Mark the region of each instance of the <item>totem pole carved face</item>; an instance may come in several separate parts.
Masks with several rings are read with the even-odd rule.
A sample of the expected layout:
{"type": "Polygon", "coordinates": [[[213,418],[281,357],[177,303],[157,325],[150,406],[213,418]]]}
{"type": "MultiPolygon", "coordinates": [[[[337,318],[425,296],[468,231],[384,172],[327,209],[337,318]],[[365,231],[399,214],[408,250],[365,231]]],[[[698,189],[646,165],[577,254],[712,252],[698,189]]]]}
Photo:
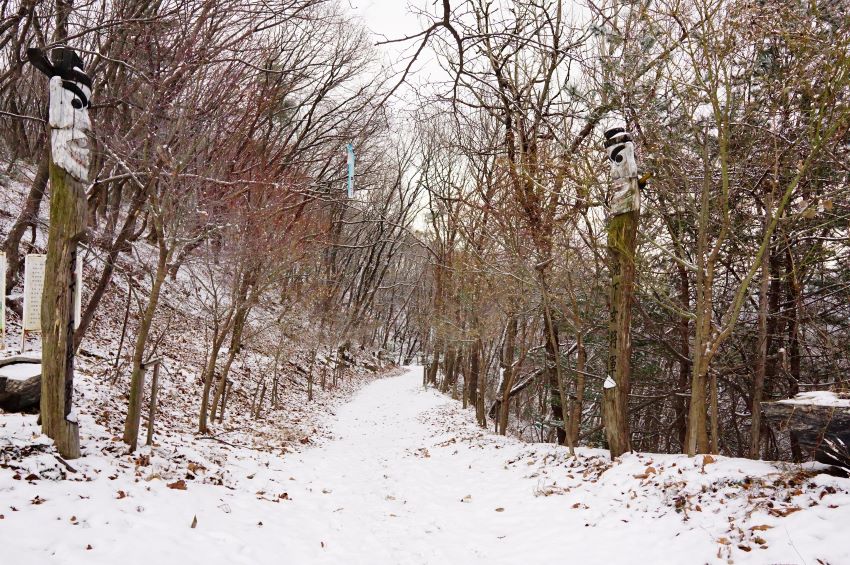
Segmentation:
{"type": "Polygon", "coordinates": [[[89,135],[92,126],[88,114],[91,92],[91,79],[85,74],[83,62],[72,49],[61,47],[52,51],[52,63],[41,50],[35,49],[28,49],[28,56],[33,65],[49,77],[49,125],[51,129],[51,153],[54,163],[81,182],[87,182],[91,158],[89,135]]]}
{"type": "Polygon", "coordinates": [[[634,151],[634,146],[630,134],[622,128],[617,127],[610,129],[605,132],[605,144],[610,162],[612,180],[616,180],[634,177],[638,174],[634,151]]]}
{"type": "Polygon", "coordinates": [[[629,134],[624,128],[616,127],[605,131],[605,144],[611,168],[610,176],[614,190],[610,211],[611,216],[640,210],[640,195],[637,178],[638,173],[634,150],[634,145],[629,134]]]}

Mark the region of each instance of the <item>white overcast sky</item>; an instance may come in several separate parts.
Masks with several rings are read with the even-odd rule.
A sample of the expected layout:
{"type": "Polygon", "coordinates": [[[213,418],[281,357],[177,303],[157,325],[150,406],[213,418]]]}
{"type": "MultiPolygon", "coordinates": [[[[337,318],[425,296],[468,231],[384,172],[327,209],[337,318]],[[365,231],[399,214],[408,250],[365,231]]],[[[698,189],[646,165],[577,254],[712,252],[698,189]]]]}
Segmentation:
{"type": "Polygon", "coordinates": [[[419,25],[415,15],[409,11],[409,2],[405,0],[342,0],[343,5],[347,6],[352,12],[362,19],[369,29],[376,33],[391,36],[406,32],[417,31],[419,25]]]}
{"type": "MultiPolygon", "coordinates": [[[[362,22],[365,27],[372,32],[374,43],[386,39],[397,39],[419,33],[433,21],[422,18],[421,11],[436,14],[442,10],[442,3],[437,0],[339,0],[342,6],[362,22]]],[[[426,46],[425,50],[419,55],[405,86],[396,93],[401,100],[411,100],[411,90],[421,86],[431,86],[451,80],[451,75],[441,68],[430,46],[426,46]]],[[[390,63],[396,72],[401,72],[421,43],[422,37],[407,41],[380,46],[377,48],[385,54],[385,60],[390,63]]],[[[586,24],[590,14],[583,2],[564,0],[565,18],[586,24]]],[[[504,0],[496,0],[497,5],[501,5],[504,0]]]]}
{"type": "MultiPolygon", "coordinates": [[[[417,15],[415,9],[434,11],[434,0],[341,0],[341,4],[360,20],[366,28],[373,33],[374,43],[386,39],[395,39],[421,32],[428,24],[417,15]]],[[[426,84],[434,80],[444,80],[446,75],[439,66],[432,51],[427,48],[418,58],[413,68],[413,75],[408,77],[408,82],[412,84],[426,84]]],[[[421,38],[416,39],[377,47],[385,56],[386,60],[393,65],[394,70],[401,72],[415,50],[421,43],[421,38]]]]}

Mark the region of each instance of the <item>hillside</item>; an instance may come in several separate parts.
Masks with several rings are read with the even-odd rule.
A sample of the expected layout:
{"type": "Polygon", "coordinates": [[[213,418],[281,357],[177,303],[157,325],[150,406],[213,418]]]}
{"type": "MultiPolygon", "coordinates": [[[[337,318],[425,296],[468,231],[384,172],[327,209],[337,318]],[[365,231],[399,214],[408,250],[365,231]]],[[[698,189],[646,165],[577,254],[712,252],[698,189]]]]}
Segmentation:
{"type": "MultiPolygon", "coordinates": [[[[4,469],[0,475],[4,538],[17,540],[4,553],[14,563],[179,563],[490,563],[545,562],[565,558],[584,565],[615,562],[676,563],[846,563],[850,555],[842,530],[850,516],[850,481],[816,473],[805,467],[709,456],[694,458],[674,455],[632,454],[611,465],[605,451],[581,448],[572,459],[563,447],[526,444],[482,431],[456,401],[421,387],[422,367],[413,367],[401,375],[371,383],[321,424],[326,433],[310,435],[310,447],[293,452],[258,446],[247,430],[224,436],[239,447],[182,435],[131,457],[118,455],[107,434],[86,442],[87,455],[74,463],[78,472],[67,475],[49,454],[27,456],[18,470],[4,469]]],[[[32,417],[4,416],[3,435],[31,453],[41,446],[32,417]]]]}

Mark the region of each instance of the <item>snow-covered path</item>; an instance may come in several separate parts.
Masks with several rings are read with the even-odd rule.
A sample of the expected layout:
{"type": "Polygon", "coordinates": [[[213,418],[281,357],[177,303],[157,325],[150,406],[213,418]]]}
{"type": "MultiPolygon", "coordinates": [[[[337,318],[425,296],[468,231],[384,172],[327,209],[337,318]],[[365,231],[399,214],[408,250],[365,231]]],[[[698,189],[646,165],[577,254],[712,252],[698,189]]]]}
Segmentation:
{"type": "MultiPolygon", "coordinates": [[[[492,437],[480,444],[459,440],[480,433],[469,425],[447,430],[436,421],[459,404],[432,390],[423,392],[421,367],[413,367],[404,375],[374,382],[338,412],[335,441],[306,452],[285,468],[300,482],[305,481],[313,491],[297,495],[286,513],[281,548],[285,563],[440,564],[504,564],[558,562],[577,563],[628,563],[638,556],[641,563],[684,563],[682,556],[702,555],[709,559],[718,546],[701,530],[687,532],[677,514],[627,524],[615,506],[627,504],[625,496],[611,508],[609,498],[620,493],[601,494],[605,504],[602,512],[570,508],[577,503],[562,496],[535,496],[555,481],[528,469],[538,460],[524,460],[518,468],[504,464],[526,446],[514,441],[492,437]],[[443,405],[447,412],[434,411],[443,405]]],[[[601,501],[588,501],[589,506],[598,506],[601,501]]]]}
{"type": "MultiPolygon", "coordinates": [[[[741,501],[741,476],[750,475],[776,482],[777,469],[767,463],[722,458],[710,465],[680,456],[630,455],[609,471],[603,451],[583,450],[579,460],[567,460],[564,449],[549,445],[527,445],[480,431],[455,401],[421,386],[421,368],[415,366],[400,376],[374,381],[339,409],[333,424],[334,437],[297,454],[235,457],[228,463],[227,488],[187,480],[187,490],[174,490],[137,467],[135,480],[114,473],[105,457],[88,463],[90,471],[103,464],[90,482],[0,480],[0,563],[171,564],[370,564],[663,563],[777,563],[850,562],[850,546],[843,542],[850,500],[845,490],[834,491],[817,506],[779,518],[741,501]],[[36,494],[44,503],[32,503],[36,494]]],[[[791,503],[805,508],[816,498],[812,497],[791,503]]],[[[827,477],[816,489],[840,480],[827,477]]],[[[770,492],[778,508],[783,508],[776,491],[770,492]]],[[[748,496],[764,494],[749,486],[748,496]]]]}

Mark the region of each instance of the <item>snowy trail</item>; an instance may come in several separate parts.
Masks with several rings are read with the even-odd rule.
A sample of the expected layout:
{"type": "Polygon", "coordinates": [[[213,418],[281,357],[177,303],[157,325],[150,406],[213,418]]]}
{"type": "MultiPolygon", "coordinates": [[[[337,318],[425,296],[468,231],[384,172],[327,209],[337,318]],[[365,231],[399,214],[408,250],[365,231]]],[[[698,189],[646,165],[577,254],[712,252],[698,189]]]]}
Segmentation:
{"type": "Polygon", "coordinates": [[[698,460],[677,456],[628,455],[619,465],[601,475],[586,472],[596,464],[607,468],[605,453],[582,449],[581,461],[566,462],[564,449],[549,445],[528,445],[481,431],[455,401],[421,386],[422,367],[413,367],[401,376],[374,381],[338,410],[333,423],[333,437],[294,455],[258,453],[229,460],[228,488],[187,480],[187,490],[171,490],[163,480],[146,480],[149,467],[119,476],[109,458],[90,457],[89,468],[103,466],[91,482],[0,480],[0,558],[0,562],[21,565],[46,563],[163,564],[507,564],[552,562],[585,564],[636,563],[659,564],[743,562],[750,563],[813,563],[818,556],[833,564],[850,562],[842,525],[850,516],[850,496],[839,492],[817,507],[782,518],[749,511],[721,489],[715,500],[699,499],[700,483],[712,488],[719,475],[775,476],[776,468],[767,463],[721,458],[707,475],[698,460]],[[649,463],[658,467],[658,474],[694,488],[685,515],[673,508],[671,487],[653,488],[637,478],[649,463]],[[771,528],[754,532],[767,538],[764,548],[737,550],[738,544],[721,541],[735,532],[752,541],[751,525],[765,523],[771,528]],[[562,494],[541,496],[548,489],[562,494]],[[46,501],[33,505],[35,495],[46,501]],[[197,528],[189,528],[196,515],[197,528]],[[704,509],[692,510],[698,501],[704,509]]]}
{"type": "Polygon", "coordinates": [[[420,417],[435,408],[457,403],[433,391],[421,390],[421,368],[415,367],[402,376],[374,382],[338,412],[335,441],[302,454],[299,461],[286,467],[298,477],[306,477],[314,492],[311,500],[304,503],[304,513],[297,512],[300,500],[293,500],[294,515],[282,546],[294,549],[292,563],[379,563],[396,564],[489,563],[541,563],[553,560],[580,563],[626,563],[639,554],[641,563],[683,563],[682,557],[699,547],[707,558],[715,548],[702,532],[683,532],[678,516],[665,526],[663,518],[627,525],[617,516],[606,521],[604,514],[572,510],[563,496],[534,496],[543,483],[539,477],[528,478],[528,469],[506,468],[505,462],[522,444],[501,438],[480,447],[454,443],[441,447],[441,431],[420,417]]]}
{"type": "MultiPolygon", "coordinates": [[[[506,499],[519,491],[523,498],[532,499],[532,484],[512,485],[491,474],[495,471],[501,475],[499,462],[488,457],[460,457],[434,452],[434,430],[419,418],[427,410],[452,401],[433,392],[421,391],[421,370],[415,369],[403,376],[375,382],[338,412],[337,439],[322,448],[306,452],[295,467],[318,491],[329,490],[318,513],[309,512],[318,521],[308,530],[322,532],[326,539],[324,551],[311,556],[323,562],[390,563],[439,563],[490,562],[506,550],[513,554],[510,539],[512,530],[524,531],[525,543],[540,537],[540,532],[527,526],[528,513],[496,512],[496,508],[505,508],[506,499]]],[[[516,562],[520,554],[505,562],[516,562]]]]}

